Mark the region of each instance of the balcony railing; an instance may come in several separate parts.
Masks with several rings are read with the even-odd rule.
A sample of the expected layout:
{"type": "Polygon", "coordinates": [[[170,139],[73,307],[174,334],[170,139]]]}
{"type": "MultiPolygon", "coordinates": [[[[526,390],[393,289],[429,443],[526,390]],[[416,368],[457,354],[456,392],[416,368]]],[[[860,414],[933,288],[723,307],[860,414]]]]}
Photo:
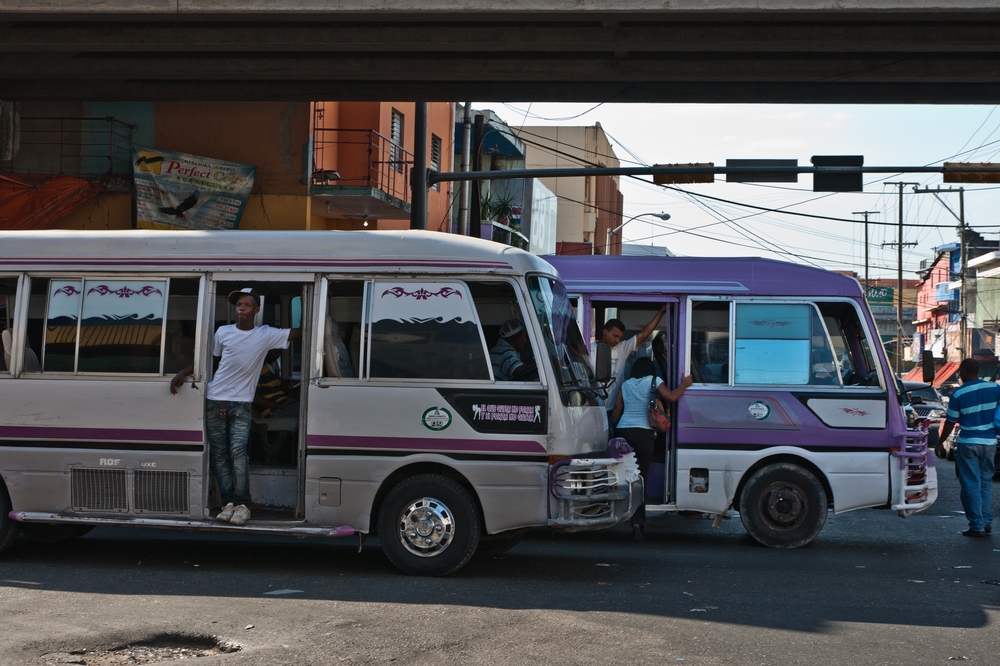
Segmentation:
{"type": "Polygon", "coordinates": [[[21,117],[20,122],[20,147],[14,159],[0,164],[0,171],[12,173],[61,174],[77,176],[109,175],[114,174],[124,175],[131,173],[131,154],[134,126],[111,117],[101,118],[79,117],[21,117]]]}
{"type": "Polygon", "coordinates": [[[409,175],[414,162],[412,154],[376,131],[332,128],[316,128],[313,137],[313,185],[348,187],[367,187],[376,189],[406,203],[410,202],[409,175]]]}

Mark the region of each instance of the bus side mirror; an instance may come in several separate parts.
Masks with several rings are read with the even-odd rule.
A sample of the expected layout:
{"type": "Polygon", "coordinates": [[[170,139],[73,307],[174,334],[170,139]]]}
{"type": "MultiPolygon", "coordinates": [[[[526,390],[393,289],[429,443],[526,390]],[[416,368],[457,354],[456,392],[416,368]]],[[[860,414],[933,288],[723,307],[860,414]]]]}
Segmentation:
{"type": "Polygon", "coordinates": [[[596,357],[595,372],[597,384],[605,384],[611,380],[612,376],[611,372],[612,366],[611,348],[609,344],[598,343],[596,349],[596,357]]]}
{"type": "Polygon", "coordinates": [[[935,370],[933,352],[930,350],[924,350],[921,357],[922,371],[922,381],[925,383],[932,384],[935,376],[935,370]]]}

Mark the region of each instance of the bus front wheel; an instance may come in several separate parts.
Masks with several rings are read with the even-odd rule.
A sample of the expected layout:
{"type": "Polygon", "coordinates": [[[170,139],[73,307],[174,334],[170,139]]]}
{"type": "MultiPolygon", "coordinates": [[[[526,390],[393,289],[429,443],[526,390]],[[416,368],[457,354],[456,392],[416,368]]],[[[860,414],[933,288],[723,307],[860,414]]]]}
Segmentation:
{"type": "Polygon", "coordinates": [[[413,575],[444,576],[457,571],[471,559],[480,541],[481,523],[477,506],[467,490],[449,478],[434,474],[420,474],[400,482],[385,498],[379,514],[379,536],[383,550],[392,564],[405,573],[413,575]]]}
{"type": "Polygon", "coordinates": [[[0,482],[0,554],[10,548],[17,539],[20,532],[18,523],[11,519],[9,514],[12,509],[8,494],[2,482],[0,482]]]}
{"type": "Polygon", "coordinates": [[[795,548],[810,543],[822,529],[826,521],[828,500],[824,487],[811,472],[794,464],[776,463],[764,467],[753,474],[747,482],[741,494],[739,507],[741,519],[748,533],[762,545],[775,548],[795,548]]]}

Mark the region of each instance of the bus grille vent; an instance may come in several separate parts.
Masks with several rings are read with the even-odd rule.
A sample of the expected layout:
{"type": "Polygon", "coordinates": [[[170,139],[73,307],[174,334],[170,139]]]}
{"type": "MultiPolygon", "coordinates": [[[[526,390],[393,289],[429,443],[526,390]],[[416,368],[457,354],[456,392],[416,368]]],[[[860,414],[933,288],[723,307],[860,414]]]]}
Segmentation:
{"type": "Polygon", "coordinates": [[[189,473],[174,471],[157,471],[135,470],[134,475],[134,504],[136,512],[177,513],[187,513],[189,509],[189,473]]]}
{"type": "Polygon", "coordinates": [[[126,471],[122,469],[115,470],[75,468],[72,472],[71,482],[73,510],[78,511],[109,511],[124,512],[128,511],[126,484],[126,471]]]}

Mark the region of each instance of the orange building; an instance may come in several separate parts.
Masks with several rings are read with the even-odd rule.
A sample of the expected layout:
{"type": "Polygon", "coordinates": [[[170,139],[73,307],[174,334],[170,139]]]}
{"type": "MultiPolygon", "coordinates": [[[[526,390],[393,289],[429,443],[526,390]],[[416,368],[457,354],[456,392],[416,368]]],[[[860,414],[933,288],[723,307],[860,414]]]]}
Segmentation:
{"type": "MultiPolygon", "coordinates": [[[[409,102],[133,102],[129,103],[26,103],[21,106],[21,149],[14,159],[0,164],[0,175],[11,174],[34,183],[52,173],[80,178],[82,193],[58,211],[43,201],[36,208],[49,211],[27,228],[96,229],[125,229],[133,227],[130,152],[134,144],[256,166],[255,184],[237,227],[242,230],[293,230],[408,229],[411,197],[409,181],[413,160],[415,103],[409,102]]],[[[453,104],[428,103],[428,166],[443,171],[452,170],[453,104]]],[[[428,192],[428,227],[432,230],[450,231],[451,184],[440,184],[428,192]]],[[[26,228],[5,217],[0,205],[0,228],[26,228]]]]}

